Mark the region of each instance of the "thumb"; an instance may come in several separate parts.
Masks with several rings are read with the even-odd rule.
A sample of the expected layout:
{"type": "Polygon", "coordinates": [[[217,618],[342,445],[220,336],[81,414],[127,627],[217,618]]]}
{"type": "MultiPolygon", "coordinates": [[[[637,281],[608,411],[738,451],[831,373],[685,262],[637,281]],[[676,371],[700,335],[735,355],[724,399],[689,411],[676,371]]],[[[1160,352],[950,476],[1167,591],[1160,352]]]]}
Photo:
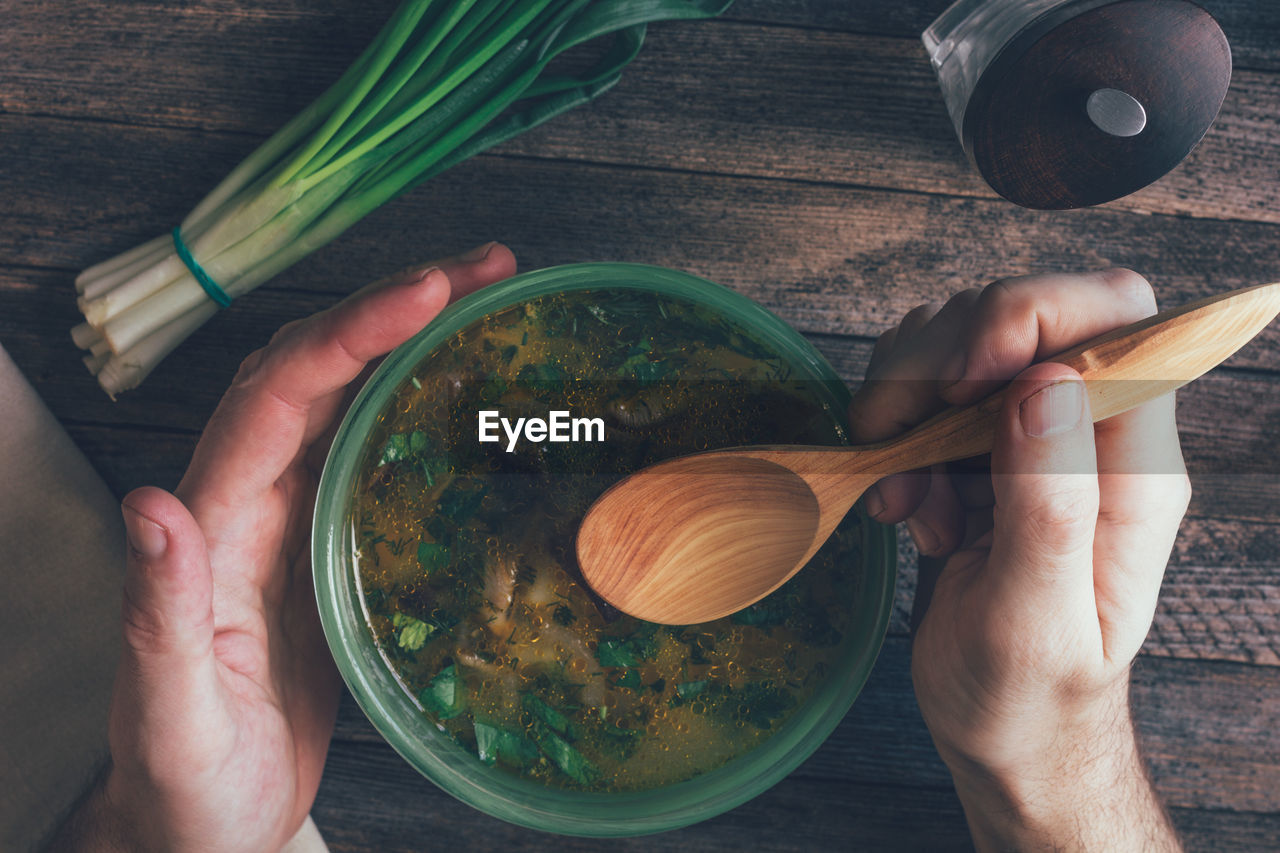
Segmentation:
{"type": "Polygon", "coordinates": [[[205,539],[197,523],[178,498],[160,489],[148,487],[133,491],[121,502],[129,546],[123,598],[123,644],[120,676],[117,687],[140,718],[138,722],[162,720],[170,714],[178,716],[212,698],[216,671],[213,650],[213,585],[205,539]]]}
{"type": "Polygon", "coordinates": [[[1077,372],[1063,365],[1045,362],[1027,369],[1009,386],[1001,413],[992,455],[992,483],[995,499],[994,529],[989,563],[1000,604],[1008,617],[1040,624],[1056,613],[1079,625],[1079,619],[1096,612],[1093,596],[1093,543],[1099,500],[1094,433],[1084,383],[1077,372]]]}

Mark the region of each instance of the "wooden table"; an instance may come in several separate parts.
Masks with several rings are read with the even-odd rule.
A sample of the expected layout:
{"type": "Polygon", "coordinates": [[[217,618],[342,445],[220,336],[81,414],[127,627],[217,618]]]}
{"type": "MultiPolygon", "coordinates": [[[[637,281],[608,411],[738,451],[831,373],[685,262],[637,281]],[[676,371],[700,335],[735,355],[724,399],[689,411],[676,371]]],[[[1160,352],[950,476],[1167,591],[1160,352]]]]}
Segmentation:
{"type": "MultiPolygon", "coordinates": [[[[87,375],[66,333],[78,321],[70,284],[76,270],[166,230],[229,168],[340,73],[388,15],[395,0],[153,0],[31,4],[9,1],[0,8],[0,339],[115,491],[175,483],[208,416],[239,361],[284,322],[318,310],[374,275],[497,237],[511,245],[525,268],[594,259],[671,265],[726,283],[768,306],[807,335],[852,383],[862,375],[873,337],[915,305],[1007,274],[1125,264],[1146,274],[1165,305],[1280,277],[1280,6],[1269,0],[1205,0],[1234,45],[1236,71],[1219,120],[1189,160],[1156,186],[1105,207],[1068,213],[1027,212],[995,198],[963,159],[917,36],[946,0],[740,0],[721,21],[652,27],[647,47],[617,88],[599,101],[454,170],[372,215],[349,233],[213,320],[136,391],[111,404],[87,375]]],[[[1192,849],[1260,850],[1280,848],[1280,481],[1274,443],[1280,431],[1280,324],[1179,398],[1179,417],[1197,491],[1172,559],[1151,634],[1134,671],[1134,703],[1156,784],[1192,849]]],[[[961,810],[917,711],[909,679],[906,618],[914,584],[914,554],[904,546],[894,619],[883,653],[865,692],[831,740],[788,779],[749,805],[699,826],[651,838],[604,843],[525,833],[461,806],[420,778],[378,738],[351,701],[345,702],[314,815],[335,850],[678,850],[952,849],[970,846],[961,810]]]]}

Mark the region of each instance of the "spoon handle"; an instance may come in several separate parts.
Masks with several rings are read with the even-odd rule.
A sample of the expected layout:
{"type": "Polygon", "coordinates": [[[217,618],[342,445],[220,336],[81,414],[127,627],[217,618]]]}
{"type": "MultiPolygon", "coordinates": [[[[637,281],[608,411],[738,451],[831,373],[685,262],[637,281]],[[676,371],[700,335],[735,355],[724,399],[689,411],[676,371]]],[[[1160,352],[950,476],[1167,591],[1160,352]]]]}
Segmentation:
{"type": "MultiPolygon", "coordinates": [[[[1187,304],[1092,339],[1045,361],[1067,364],[1084,377],[1093,421],[1100,421],[1129,410],[1183,386],[1224,361],[1268,325],[1280,311],[1280,282],[1233,291],[1187,304]]],[[[969,407],[951,407],[902,436],[864,449],[873,450],[864,471],[876,477],[989,453],[1008,385],[969,407]]]]}

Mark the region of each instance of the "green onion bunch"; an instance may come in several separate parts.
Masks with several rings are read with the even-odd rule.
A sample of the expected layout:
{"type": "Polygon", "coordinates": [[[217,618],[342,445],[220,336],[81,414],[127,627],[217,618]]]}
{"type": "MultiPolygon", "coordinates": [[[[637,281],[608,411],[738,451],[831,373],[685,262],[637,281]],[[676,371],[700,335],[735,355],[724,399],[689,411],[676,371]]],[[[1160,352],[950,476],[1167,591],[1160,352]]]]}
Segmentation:
{"type": "Polygon", "coordinates": [[[235,297],[248,292],[334,238],[383,203],[473,155],[594,98],[612,86],[641,47],[649,21],[704,18],[720,14],[733,0],[405,0],[367,49],[331,88],[239,164],[182,222],[177,232],[196,264],[216,286],[211,293],[178,253],[173,234],[166,234],[83,271],[76,280],[78,304],[86,320],[71,331],[74,342],[88,353],[83,360],[109,395],[134,387],[178,344],[219,310],[214,297],[235,297]],[[573,75],[547,70],[553,59],[565,51],[606,34],[614,39],[590,71],[573,75]]]}

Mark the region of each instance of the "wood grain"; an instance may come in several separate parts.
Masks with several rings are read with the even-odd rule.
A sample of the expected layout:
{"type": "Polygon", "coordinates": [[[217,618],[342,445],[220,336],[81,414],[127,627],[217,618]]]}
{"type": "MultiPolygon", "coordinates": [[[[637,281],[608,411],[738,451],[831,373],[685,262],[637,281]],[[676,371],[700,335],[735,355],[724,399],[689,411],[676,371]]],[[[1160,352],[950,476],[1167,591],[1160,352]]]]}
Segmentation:
{"type": "Polygon", "coordinates": [[[1164,580],[1155,618],[1143,650],[1146,654],[1187,659],[1222,660],[1270,665],[1280,664],[1280,526],[1231,520],[1192,518],[1183,522],[1164,580]]]}
{"type": "MultiPolygon", "coordinates": [[[[656,27],[643,52],[614,90],[587,109],[577,110],[496,151],[545,158],[828,182],[990,198],[995,196],[964,158],[923,49],[916,40],[718,21],[689,26],[656,27]]],[[[0,42],[1,108],[7,112],[265,136],[336,79],[367,41],[392,4],[381,1],[354,18],[337,3],[310,9],[279,1],[251,12],[233,4],[185,9],[164,1],[132,4],[76,4],[72,26],[48,27],[39,13],[18,14],[9,22],[8,43],[0,42]],[[162,74],[138,74],[135,67],[139,49],[162,74]]],[[[1280,133],[1266,117],[1280,99],[1276,75],[1246,70],[1236,72],[1219,120],[1192,157],[1162,181],[1112,207],[1162,213],[1277,222],[1277,175],[1268,166],[1280,150],[1280,133]]]]}
{"type": "MultiPolygon", "coordinates": [[[[602,259],[664,264],[711,278],[756,298],[803,332],[876,336],[917,305],[1005,275],[1126,265],[1150,278],[1163,305],[1178,303],[1275,279],[1280,272],[1280,226],[1141,216],[1103,208],[1060,214],[1022,210],[1004,202],[876,191],[826,185],[485,157],[443,175],[431,187],[396,200],[371,215],[337,241],[274,280],[274,287],[345,293],[377,274],[497,237],[509,242],[525,269],[576,261],[602,259]],[[539,216],[526,213],[531,199],[537,199],[539,216]]],[[[11,263],[75,270],[161,233],[192,204],[196,193],[171,181],[173,164],[191,158],[190,185],[209,186],[245,141],[158,128],[141,129],[0,115],[0,157],[24,166],[0,175],[0,191],[13,205],[0,211],[0,254],[11,263]]],[[[1280,327],[1274,327],[1230,364],[1268,367],[1276,362],[1266,349],[1280,343],[1280,327]]]]}

